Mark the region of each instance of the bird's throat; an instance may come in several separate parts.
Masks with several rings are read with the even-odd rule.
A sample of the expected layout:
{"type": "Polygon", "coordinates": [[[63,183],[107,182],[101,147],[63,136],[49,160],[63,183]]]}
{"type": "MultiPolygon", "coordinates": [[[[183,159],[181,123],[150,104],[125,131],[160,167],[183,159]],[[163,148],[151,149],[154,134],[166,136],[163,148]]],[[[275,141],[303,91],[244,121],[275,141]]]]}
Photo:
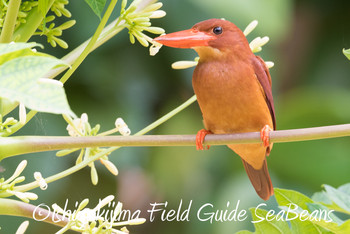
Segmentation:
{"type": "Polygon", "coordinates": [[[204,46],[206,47],[195,47],[193,48],[197,53],[199,56],[201,61],[205,61],[209,59],[218,60],[225,59],[226,56],[224,51],[219,50],[219,49],[208,46],[204,46]]]}

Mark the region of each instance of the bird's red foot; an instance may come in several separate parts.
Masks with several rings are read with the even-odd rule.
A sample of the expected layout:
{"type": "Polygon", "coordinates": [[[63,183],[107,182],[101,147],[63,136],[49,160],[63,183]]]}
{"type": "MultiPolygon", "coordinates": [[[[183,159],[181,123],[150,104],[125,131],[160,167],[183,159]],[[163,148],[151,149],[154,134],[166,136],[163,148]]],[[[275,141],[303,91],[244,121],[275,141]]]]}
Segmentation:
{"type": "MultiPolygon", "coordinates": [[[[203,129],[199,131],[198,132],[196,136],[196,146],[197,150],[204,150],[203,143],[206,135],[211,134],[212,134],[212,132],[208,130],[203,129]]],[[[207,144],[206,149],[208,149],[211,147],[208,145],[207,144]]]]}
{"type": "Polygon", "coordinates": [[[271,130],[272,131],[271,127],[269,125],[265,125],[261,130],[260,132],[260,136],[263,143],[264,147],[266,147],[270,146],[270,138],[269,134],[271,130]]]}

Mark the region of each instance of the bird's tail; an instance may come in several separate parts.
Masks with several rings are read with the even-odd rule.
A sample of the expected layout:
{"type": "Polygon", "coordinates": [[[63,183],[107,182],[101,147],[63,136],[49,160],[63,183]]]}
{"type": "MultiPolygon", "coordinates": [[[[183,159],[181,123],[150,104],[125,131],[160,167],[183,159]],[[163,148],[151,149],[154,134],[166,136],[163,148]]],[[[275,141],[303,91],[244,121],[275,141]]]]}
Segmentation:
{"type": "Polygon", "coordinates": [[[244,160],[242,159],[244,167],[249,178],[254,188],[259,196],[264,200],[268,200],[270,196],[274,195],[273,194],[273,186],[268,171],[266,159],[264,160],[262,168],[258,170],[255,169],[244,160]]]}

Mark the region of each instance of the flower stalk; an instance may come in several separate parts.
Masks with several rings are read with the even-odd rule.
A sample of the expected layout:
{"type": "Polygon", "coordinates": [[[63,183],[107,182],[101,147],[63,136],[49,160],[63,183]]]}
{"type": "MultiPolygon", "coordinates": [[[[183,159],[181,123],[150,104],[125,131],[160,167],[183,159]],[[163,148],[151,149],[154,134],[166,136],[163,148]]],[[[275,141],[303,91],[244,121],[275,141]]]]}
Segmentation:
{"type": "MultiPolygon", "coordinates": [[[[195,146],[195,135],[149,135],[145,136],[136,135],[127,137],[121,136],[106,136],[78,137],[74,138],[70,137],[25,136],[3,138],[0,142],[0,160],[14,155],[37,152],[70,148],[98,147],[129,146],[127,147],[146,146],[195,146]]],[[[270,142],[275,143],[315,140],[339,137],[350,136],[350,124],[337,125],[299,129],[271,131],[270,135],[270,142]]],[[[257,143],[261,143],[260,132],[248,132],[250,133],[228,134],[211,134],[206,137],[204,144],[213,145],[242,144],[257,143]]]]}
{"type": "MultiPolygon", "coordinates": [[[[42,22],[45,16],[40,10],[38,6],[36,6],[29,12],[25,22],[20,25],[15,31],[13,35],[12,40],[14,40],[17,42],[26,42],[30,39],[42,22]]],[[[48,12],[55,0],[49,0],[47,4],[46,12],[48,12]]]]}
{"type": "Polygon", "coordinates": [[[12,37],[14,30],[19,9],[21,2],[21,0],[10,0],[8,6],[8,8],[4,23],[4,25],[1,32],[0,39],[0,43],[7,43],[11,42],[12,37]]]}

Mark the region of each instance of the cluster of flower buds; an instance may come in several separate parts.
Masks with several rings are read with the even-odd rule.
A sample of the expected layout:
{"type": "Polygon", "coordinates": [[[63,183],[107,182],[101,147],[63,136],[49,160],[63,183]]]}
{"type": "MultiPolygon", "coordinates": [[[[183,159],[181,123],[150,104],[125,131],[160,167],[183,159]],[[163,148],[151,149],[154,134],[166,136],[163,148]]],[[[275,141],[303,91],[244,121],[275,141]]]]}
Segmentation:
{"type": "Polygon", "coordinates": [[[93,208],[86,208],[89,202],[89,199],[84,199],[78,206],[74,213],[68,213],[64,211],[61,207],[56,204],[53,204],[52,207],[57,214],[61,214],[67,216],[69,222],[60,230],[66,230],[68,227],[73,230],[84,233],[110,233],[127,234],[129,233],[125,226],[128,225],[138,225],[143,223],[147,220],[143,218],[136,218],[124,221],[117,221],[116,217],[122,212],[122,203],[119,202],[115,203],[113,195],[109,195],[103,199],[93,208]],[[110,211],[113,216],[112,218],[106,219],[110,216],[98,215],[105,212],[100,210],[107,206],[108,208],[113,207],[114,209],[110,211]],[[121,227],[119,230],[114,227],[121,227]]]}
{"type": "Polygon", "coordinates": [[[34,193],[30,192],[25,192],[17,191],[15,187],[15,185],[24,181],[26,177],[20,175],[23,171],[27,165],[27,162],[28,161],[24,160],[20,162],[12,176],[6,180],[3,178],[0,179],[0,191],[7,192],[5,193],[11,194],[17,197],[21,200],[28,203],[30,199],[31,200],[35,200],[39,197],[34,193]]]}
{"type": "Polygon", "coordinates": [[[131,133],[131,132],[128,126],[124,121],[122,118],[117,118],[115,122],[115,126],[118,131],[119,131],[121,135],[125,136],[129,136],[131,133]]]}
{"type": "Polygon", "coordinates": [[[41,190],[46,190],[48,186],[48,185],[40,172],[34,172],[34,177],[38,184],[41,190]]]}
{"type": "Polygon", "coordinates": [[[134,0],[126,10],[127,0],[123,0],[121,8],[120,17],[124,22],[129,31],[129,35],[130,41],[133,45],[135,42],[135,38],[142,46],[148,47],[151,43],[150,50],[150,54],[155,55],[159,50],[162,45],[156,42],[150,37],[143,33],[145,31],[154,34],[164,34],[165,30],[163,28],[151,26],[151,19],[161,18],[165,16],[166,12],[159,9],[164,5],[160,2],[151,4],[138,12],[138,6],[141,1],[139,0],[134,0]]]}
{"type": "MultiPolygon", "coordinates": [[[[47,41],[55,48],[57,44],[63,48],[68,48],[68,44],[63,40],[58,37],[62,35],[62,31],[67,29],[71,27],[75,24],[75,20],[71,20],[64,23],[57,27],[52,22],[47,28],[46,24],[54,21],[56,16],[59,17],[64,16],[68,18],[72,16],[71,12],[65,8],[68,3],[69,5],[69,0],[54,0],[50,8],[50,9],[55,15],[46,16],[46,12],[40,12],[45,16],[42,22],[37,29],[38,31],[33,34],[43,36],[44,34],[47,38],[47,41]]],[[[37,12],[33,9],[40,8],[39,1],[33,0],[29,1],[22,1],[18,12],[16,21],[15,26],[15,30],[22,26],[26,24],[31,14],[37,14],[37,12]]],[[[8,7],[8,3],[2,0],[0,3],[0,33],[3,26],[7,11],[8,7]]],[[[14,40],[16,41],[19,37],[15,37],[14,40]]]]}
{"type": "MultiPolygon", "coordinates": [[[[52,47],[56,47],[57,44],[61,47],[65,49],[68,48],[68,44],[63,40],[58,37],[62,35],[63,30],[70,28],[75,25],[76,21],[74,20],[70,20],[56,27],[55,28],[55,23],[51,23],[47,28],[45,24],[41,24],[38,28],[39,31],[34,34],[35,35],[45,35],[47,38],[47,42],[51,44],[52,47]]],[[[48,23],[54,20],[56,16],[51,15],[47,17],[46,16],[45,22],[48,23]]]]}
{"type": "MultiPolygon", "coordinates": [[[[62,115],[68,124],[67,129],[69,135],[73,137],[86,136],[105,136],[113,134],[117,132],[124,136],[130,136],[131,132],[128,126],[122,118],[117,118],[115,122],[115,128],[101,133],[99,133],[100,125],[96,125],[93,129],[88,121],[88,115],[85,113],[83,113],[80,118],[73,119],[67,115],[62,115]]],[[[82,162],[87,158],[92,157],[98,153],[103,152],[103,149],[98,147],[91,147],[93,148],[71,149],[67,149],[61,150],[56,153],[56,156],[65,156],[73,152],[80,150],[80,153],[76,161],[76,165],[82,162]]],[[[116,166],[108,159],[108,154],[107,154],[99,158],[101,163],[114,175],[118,175],[118,170],[116,166]]],[[[92,183],[95,185],[98,183],[98,176],[96,168],[94,162],[92,162],[87,165],[91,168],[90,173],[92,183]]]]}

